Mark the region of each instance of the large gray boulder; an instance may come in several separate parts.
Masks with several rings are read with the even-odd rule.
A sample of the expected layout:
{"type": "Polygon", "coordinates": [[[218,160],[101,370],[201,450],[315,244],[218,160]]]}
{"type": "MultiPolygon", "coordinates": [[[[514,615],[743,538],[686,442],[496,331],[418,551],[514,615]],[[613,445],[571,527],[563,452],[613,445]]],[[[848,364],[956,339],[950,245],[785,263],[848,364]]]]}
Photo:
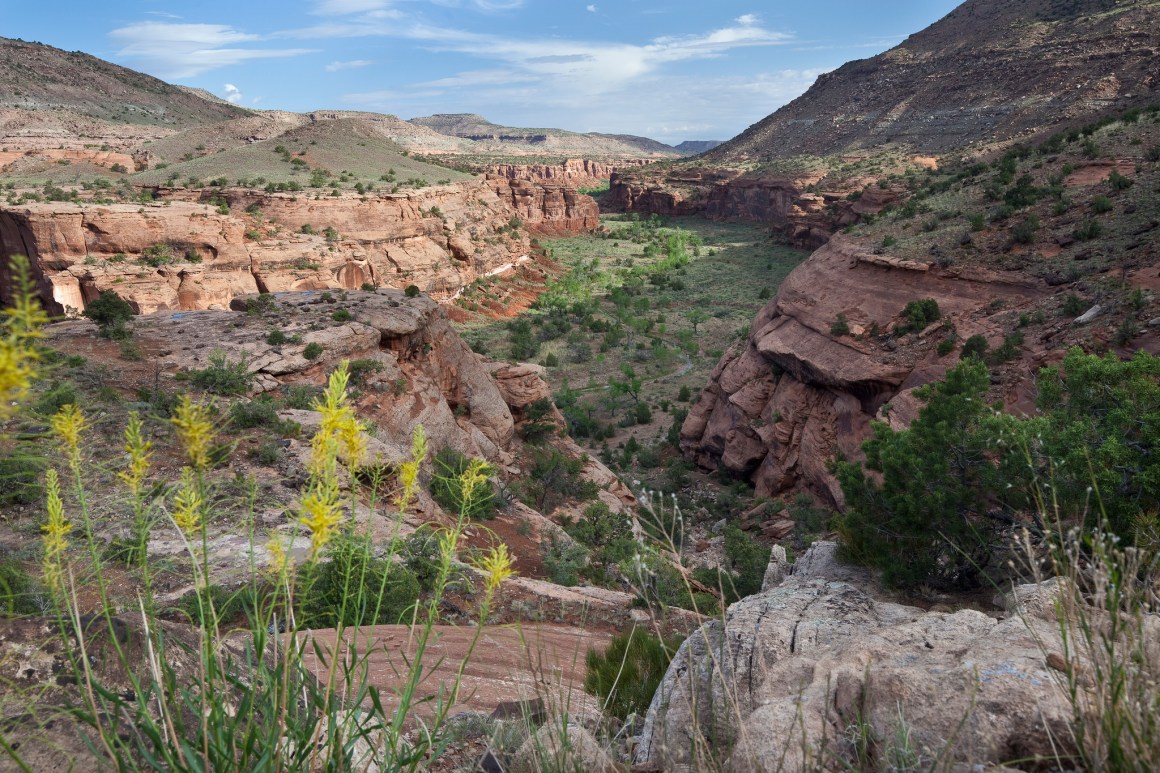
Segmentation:
{"type": "MultiPolygon", "coordinates": [[[[871,756],[903,755],[918,762],[994,764],[1064,753],[1070,745],[1070,706],[1045,662],[1045,653],[1060,651],[1055,623],[1050,618],[1050,604],[1029,604],[1001,619],[971,609],[947,614],[877,600],[850,582],[828,579],[827,572],[851,579],[856,575],[833,560],[834,546],[830,542],[810,549],[781,583],[731,606],[724,621],[707,623],[681,646],[650,706],[635,761],[674,772],[718,768],[735,771],[831,769],[871,756]]],[[[1024,588],[1014,599],[1038,597],[1024,588]]]]}

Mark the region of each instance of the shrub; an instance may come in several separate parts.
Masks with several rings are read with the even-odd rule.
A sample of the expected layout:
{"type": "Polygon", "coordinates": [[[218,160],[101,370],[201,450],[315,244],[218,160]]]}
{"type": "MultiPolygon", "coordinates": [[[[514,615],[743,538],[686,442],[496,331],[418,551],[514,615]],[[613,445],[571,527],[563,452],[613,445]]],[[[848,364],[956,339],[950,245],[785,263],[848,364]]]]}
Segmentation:
{"type": "Polygon", "coordinates": [[[1012,238],[1016,243],[1025,244],[1030,244],[1034,242],[1036,232],[1039,227],[1039,220],[1037,216],[1033,214],[1015,226],[1012,230],[1012,238]]]}
{"type": "Polygon", "coordinates": [[[588,563],[588,552],[581,546],[567,539],[563,539],[557,533],[552,533],[547,542],[542,557],[546,572],[553,583],[567,587],[576,586],[579,582],[581,572],[588,563]]]}
{"type": "Polygon", "coordinates": [[[1134,181],[1131,179],[1119,173],[1118,170],[1113,170],[1109,176],[1109,182],[1113,190],[1118,191],[1126,190],[1132,186],[1134,181]]]}
{"type": "Polygon", "coordinates": [[[303,353],[303,357],[308,360],[314,360],[321,356],[324,350],[321,344],[314,342],[309,342],[304,348],[303,353]]]}
{"type": "Polygon", "coordinates": [[[252,316],[260,316],[266,313],[277,310],[277,301],[274,295],[269,293],[260,293],[257,297],[246,299],[245,308],[246,314],[252,316]]]}
{"type": "Polygon", "coordinates": [[[976,334],[969,337],[964,343],[960,355],[961,359],[975,358],[976,359],[982,359],[988,348],[988,344],[986,338],[980,334],[976,334]]]}
{"type": "Polygon", "coordinates": [[[271,330],[266,338],[266,343],[274,346],[287,343],[289,339],[283,331],[279,330],[271,330]]]}
{"type": "Polygon", "coordinates": [[[238,429],[246,429],[258,427],[273,428],[281,432],[291,432],[299,426],[295,423],[290,421],[284,421],[277,415],[277,406],[274,400],[266,395],[262,395],[252,400],[235,402],[230,407],[230,414],[231,424],[238,429]]]}
{"type": "Polygon", "coordinates": [[[1073,234],[1076,239],[1082,241],[1088,241],[1098,238],[1103,232],[1103,227],[1098,221],[1087,221],[1075,227],[1073,234]]]}
{"type": "Polygon", "coordinates": [[[532,454],[532,464],[525,480],[521,481],[516,488],[521,498],[525,503],[544,514],[549,514],[567,499],[586,501],[595,498],[598,490],[596,484],[581,477],[587,458],[572,459],[556,449],[533,449],[532,454]]]}
{"type": "Polygon", "coordinates": [[[642,425],[651,423],[652,419],[652,415],[649,406],[644,402],[639,402],[634,406],[633,417],[636,424],[642,425]]]}
{"type": "Polygon", "coordinates": [[[47,599],[41,587],[20,563],[8,559],[0,560],[0,616],[34,615],[43,613],[47,599]]]}
{"type": "Polygon", "coordinates": [[[410,298],[414,298],[419,296],[421,292],[417,285],[411,284],[405,288],[404,292],[406,297],[410,298]]]}
{"type": "Polygon", "coordinates": [[[327,548],[325,561],[301,569],[302,592],[295,597],[303,626],[314,628],[333,627],[338,624],[355,625],[398,623],[408,619],[410,611],[418,602],[421,592],[420,584],[411,570],[392,561],[373,557],[370,537],[344,532],[332,540],[327,548]]]}
{"type": "Polygon", "coordinates": [[[79,404],[79,399],[76,387],[72,382],[66,380],[53,383],[36,401],[33,407],[34,413],[42,416],[49,417],[53,415],[66,405],[73,404],[79,404]]]}
{"type": "Polygon", "coordinates": [[[941,340],[937,346],[937,354],[941,357],[950,353],[955,348],[956,338],[952,335],[941,340]]]}
{"type": "Polygon", "coordinates": [[[209,365],[204,369],[191,371],[188,378],[194,386],[209,392],[220,395],[241,395],[248,392],[253,377],[244,358],[232,362],[224,351],[213,351],[209,356],[209,365]]]}
{"type": "Polygon", "coordinates": [[[1113,205],[1111,199],[1106,196],[1098,195],[1092,199],[1092,209],[1095,214],[1103,214],[1112,211],[1113,205]]]}
{"type": "MultiPolygon", "coordinates": [[[[613,566],[631,557],[640,548],[633,538],[628,518],[623,514],[614,514],[604,502],[594,502],[586,507],[581,518],[574,523],[565,523],[564,528],[570,537],[592,550],[592,562],[598,568],[613,566]]],[[[595,581],[602,577],[593,577],[595,581]]]]}
{"type": "Polygon", "coordinates": [[[1156,162],[1160,161],[1160,143],[1150,146],[1145,152],[1145,159],[1151,162],[1156,162]]]}
{"type": "Polygon", "coordinates": [[[682,402],[689,402],[691,399],[691,392],[690,388],[686,385],[682,385],[678,393],[677,399],[682,402]]]}
{"type": "Polygon", "coordinates": [[[86,307],[82,314],[97,323],[99,335],[115,340],[121,340],[130,336],[132,331],[124,325],[133,318],[135,314],[133,307],[113,290],[105,290],[86,307]]]}
{"type": "Polygon", "coordinates": [[[1062,314],[1066,316],[1077,316],[1081,314],[1086,310],[1087,306],[1086,302],[1074,294],[1068,294],[1064,300],[1061,310],[1062,314]]]}
{"type": "Polygon", "coordinates": [[[903,331],[921,331],[940,318],[941,313],[937,303],[934,299],[928,298],[909,302],[902,313],[908,319],[903,331]]]}
{"type": "Polygon", "coordinates": [[[986,367],[976,359],[966,358],[948,372],[945,382],[921,387],[915,394],[927,402],[909,428],[897,433],[881,422],[874,425],[872,437],[863,444],[867,468],[881,474],[881,482],[865,474],[860,464],[840,461],[834,466],[849,508],[839,526],[845,558],[881,569],[885,582],[902,587],[916,587],[924,583],[937,587],[969,587],[975,583],[977,569],[987,564],[992,548],[992,523],[986,518],[988,495],[994,484],[984,460],[987,444],[979,425],[991,411],[982,398],[990,383],[986,367]]]}
{"type": "Polygon", "coordinates": [[[0,456],[0,506],[37,503],[43,499],[42,477],[47,463],[43,456],[28,449],[24,443],[14,449],[6,449],[0,456]]]}
{"type": "Polygon", "coordinates": [[[880,243],[882,248],[889,248],[895,246],[898,242],[897,238],[892,235],[884,236],[880,243]]]}
{"type": "Polygon", "coordinates": [[[341,308],[334,311],[331,316],[332,319],[337,322],[343,322],[350,321],[353,317],[350,311],[343,308],[341,308]]]}
{"type": "Polygon", "coordinates": [[[586,673],[583,690],[600,699],[603,709],[612,715],[624,719],[633,713],[643,717],[673,657],[681,643],[680,639],[663,640],[635,627],[629,631],[615,637],[603,653],[593,648],[589,649],[586,656],[586,673]]]}
{"type": "Polygon", "coordinates": [[[850,335],[850,329],[845,314],[840,312],[830,327],[830,334],[835,337],[840,337],[850,335]]]}
{"type": "MultiPolygon", "coordinates": [[[[432,497],[448,512],[457,513],[461,512],[466,518],[474,520],[490,520],[496,516],[497,499],[493,485],[489,481],[483,488],[483,492],[476,490],[468,507],[464,510],[464,492],[462,486],[462,476],[471,464],[471,460],[463,454],[451,448],[446,448],[439,451],[434,458],[435,477],[431,481],[430,490],[432,497]]],[[[494,475],[494,470],[486,464],[481,471],[486,476],[494,475]]]]}

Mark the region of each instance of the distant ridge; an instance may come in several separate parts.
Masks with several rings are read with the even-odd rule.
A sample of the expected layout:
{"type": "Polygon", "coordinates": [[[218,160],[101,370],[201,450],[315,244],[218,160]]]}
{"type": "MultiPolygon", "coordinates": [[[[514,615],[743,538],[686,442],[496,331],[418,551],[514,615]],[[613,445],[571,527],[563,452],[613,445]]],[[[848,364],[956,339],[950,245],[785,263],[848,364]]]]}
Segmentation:
{"type": "Polygon", "coordinates": [[[542,148],[544,152],[581,154],[589,152],[627,156],[651,155],[675,157],[679,154],[673,147],[652,139],[633,135],[573,132],[555,128],[523,128],[498,125],[476,113],[438,114],[410,119],[410,123],[428,128],[445,135],[496,146],[501,144],[520,145],[542,148]]]}
{"type": "Polygon", "coordinates": [[[944,18],[876,57],[850,62],[823,76],[803,95],[705,156],[707,161],[720,163],[764,161],[801,154],[820,155],[900,143],[917,152],[935,153],[981,141],[1005,140],[1097,112],[1160,101],[1160,4],[1150,0],[968,0],[944,18]]]}
{"type": "Polygon", "coordinates": [[[249,114],[246,110],[220,100],[211,100],[189,90],[168,84],[151,76],[122,67],[81,52],[68,52],[46,45],[0,37],[0,107],[35,111],[56,110],[90,118],[124,124],[143,124],[179,128],[217,122],[249,114]]]}
{"type": "Polygon", "coordinates": [[[697,155],[713,149],[721,145],[725,141],[719,140],[686,140],[673,147],[679,152],[685,155],[697,155]]]}

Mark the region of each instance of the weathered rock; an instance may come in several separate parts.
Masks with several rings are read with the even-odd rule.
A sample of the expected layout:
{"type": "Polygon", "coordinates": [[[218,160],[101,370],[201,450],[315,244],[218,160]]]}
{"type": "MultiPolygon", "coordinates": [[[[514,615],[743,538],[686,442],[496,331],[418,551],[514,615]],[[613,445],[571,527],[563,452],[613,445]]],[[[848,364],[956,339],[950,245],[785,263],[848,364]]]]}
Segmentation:
{"type": "Polygon", "coordinates": [[[577,724],[560,722],[556,720],[542,728],[526,740],[513,758],[510,769],[514,773],[539,773],[546,770],[574,770],[589,773],[617,773],[621,770],[588,730],[577,724]]]}
{"type": "Polygon", "coordinates": [[[938,613],[876,600],[849,583],[829,580],[822,569],[830,560],[815,561],[809,550],[801,561],[812,569],[791,575],[782,584],[730,606],[724,622],[707,623],[682,645],[651,704],[635,762],[659,764],[667,771],[701,770],[708,753],[717,753],[725,770],[804,770],[810,762],[837,766],[852,727],[864,728],[880,750],[888,747],[902,721],[909,730],[911,749],[924,758],[978,764],[1053,758],[1069,740],[1070,707],[1046,666],[1041,646],[1052,647],[1058,638],[1053,618],[1034,617],[1032,610],[1000,620],[975,611],[938,613]]]}
{"type": "Polygon", "coordinates": [[[935,298],[944,318],[954,319],[960,336],[993,331],[971,316],[999,298],[1010,306],[1039,297],[1045,289],[982,272],[953,274],[928,270],[927,265],[878,257],[851,239],[839,234],[793,271],[781,286],[776,297],[756,314],[745,347],[725,354],[681,428],[681,449],[700,466],[714,470],[721,464],[733,474],[751,479],[758,494],[767,497],[802,485],[840,506],[843,494],[827,464],[838,452],[848,459],[859,458],[871,421],[885,402],[892,401],[891,422],[911,419],[918,408],[912,389],[941,377],[949,363],[942,360],[909,360],[869,341],[830,334],[830,326],[841,313],[852,327],[890,329],[908,303],[917,298],[935,298]]]}

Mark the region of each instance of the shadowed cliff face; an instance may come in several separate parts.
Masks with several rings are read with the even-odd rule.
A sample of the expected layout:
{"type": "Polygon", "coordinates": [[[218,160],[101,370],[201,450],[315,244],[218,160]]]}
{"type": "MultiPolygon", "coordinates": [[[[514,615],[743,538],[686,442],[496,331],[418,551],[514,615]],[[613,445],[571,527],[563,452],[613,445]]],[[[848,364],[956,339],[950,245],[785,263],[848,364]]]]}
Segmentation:
{"type": "Polygon", "coordinates": [[[242,188],[207,191],[161,190],[165,203],[96,205],[53,202],[0,207],[0,256],[29,255],[45,301],[53,311],[80,310],[104,290],[116,290],[141,312],[225,308],[234,296],[250,293],[336,288],[357,289],[365,283],[402,288],[413,284],[439,298],[450,297],[470,281],[531,251],[527,232],[570,233],[595,227],[598,222],[595,201],[568,188],[522,182],[482,181],[426,189],[412,194],[311,198],[305,195],[268,194],[242,188]],[[228,215],[198,201],[212,195],[228,201],[228,215]],[[508,227],[514,216],[527,226],[517,231],[508,227]]]}
{"type": "MultiPolygon", "coordinates": [[[[770,496],[801,486],[841,505],[843,494],[827,466],[836,453],[857,459],[873,418],[885,418],[904,427],[918,408],[911,390],[940,377],[958,358],[940,356],[933,350],[944,324],[952,322],[962,338],[978,333],[993,339],[999,336],[999,323],[980,313],[1000,300],[1005,309],[1016,309],[1042,298],[1048,288],[984,271],[962,269],[942,270],[931,264],[896,259],[876,253],[838,235],[791,273],[775,297],[756,317],[745,345],[726,353],[681,428],[681,449],[700,466],[713,470],[720,466],[735,475],[752,481],[759,495],[770,496]],[[884,331],[899,323],[906,304],[918,298],[934,298],[943,316],[931,329],[914,335],[903,346],[860,337],[874,326],[884,331]],[[830,329],[840,313],[848,320],[850,335],[835,335],[830,329]],[[880,409],[891,401],[889,413],[880,409]]],[[[1037,363],[1033,355],[1023,367],[1029,369],[1037,363]]]]}

